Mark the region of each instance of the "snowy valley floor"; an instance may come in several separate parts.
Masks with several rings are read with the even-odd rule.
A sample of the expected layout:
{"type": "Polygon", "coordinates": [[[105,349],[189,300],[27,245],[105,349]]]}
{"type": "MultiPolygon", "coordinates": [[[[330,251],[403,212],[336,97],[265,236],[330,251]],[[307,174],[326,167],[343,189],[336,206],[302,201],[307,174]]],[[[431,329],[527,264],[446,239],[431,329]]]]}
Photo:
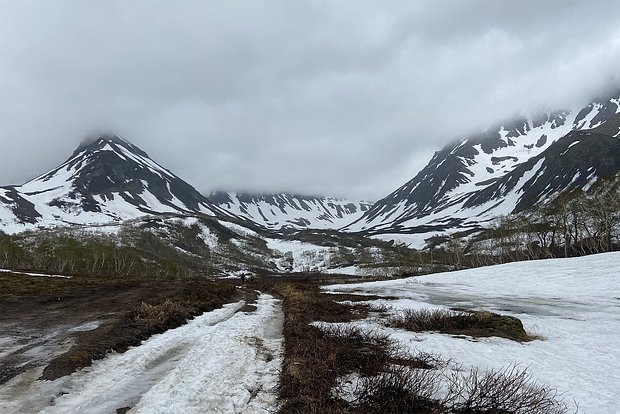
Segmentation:
{"type": "Polygon", "coordinates": [[[392,338],[410,349],[438,354],[465,368],[472,367],[497,370],[512,364],[527,368],[537,382],[556,388],[562,394],[569,407],[578,404],[580,413],[593,414],[618,414],[620,382],[620,252],[578,258],[531,261],[383,282],[329,286],[324,289],[331,292],[367,294],[400,298],[373,301],[374,304],[387,306],[392,314],[410,308],[449,308],[482,309],[518,317],[528,332],[542,336],[543,340],[521,343],[499,338],[473,338],[426,332],[416,333],[387,328],[376,317],[352,323],[364,328],[389,333],[392,338]]]}
{"type": "MultiPolygon", "coordinates": [[[[270,413],[278,411],[277,391],[280,375],[289,369],[300,381],[308,377],[308,372],[294,361],[286,366],[283,331],[301,332],[307,326],[351,325],[385,334],[409,350],[436,354],[449,361],[448,370],[477,368],[498,370],[513,365],[527,369],[538,383],[557,389],[570,408],[578,404],[580,414],[615,414],[620,403],[620,288],[620,252],[579,258],[533,261],[388,281],[325,286],[321,295],[318,285],[305,282],[287,283],[286,278],[275,278],[270,292],[283,292],[289,284],[289,296],[316,289],[312,295],[299,297],[299,325],[290,325],[291,305],[265,293],[259,293],[255,302],[237,301],[196,317],[184,325],[153,336],[123,353],[111,353],[87,367],[52,380],[39,380],[44,366],[28,368],[0,385],[0,413],[221,413],[270,413]],[[528,332],[544,339],[522,343],[500,338],[476,338],[430,332],[410,332],[385,326],[386,315],[396,315],[404,309],[430,309],[481,309],[519,318],[528,332]],[[363,314],[360,319],[337,313],[343,309],[333,305],[334,300],[349,303],[359,295],[369,295],[354,304],[383,310],[363,314]],[[318,296],[324,301],[319,305],[304,300],[318,296]],[[285,322],[281,303],[289,313],[285,322]],[[319,319],[324,322],[308,324],[319,319]]],[[[0,366],[25,338],[3,331],[0,335],[0,366]]],[[[63,330],[93,330],[109,316],[101,314],[95,320],[72,319],[73,327],[62,325],[63,330]]],[[[74,283],[73,279],[55,279],[32,277],[32,281],[52,286],[74,283]]],[[[50,352],[33,341],[22,354],[28,356],[50,352]]],[[[344,395],[356,379],[354,375],[341,379],[344,395]]],[[[64,336],[55,342],[64,350],[72,344],[64,336]]],[[[0,319],[0,328],[9,327],[10,315],[0,319]]],[[[306,346],[296,357],[305,358],[309,350],[306,346]]],[[[317,358],[328,360],[322,350],[317,358]]],[[[51,313],[49,324],[59,315],[51,313]]],[[[120,297],[120,291],[113,290],[113,297],[120,297]]]]}
{"type": "Polygon", "coordinates": [[[250,413],[272,412],[277,403],[275,391],[281,359],[281,334],[282,316],[278,300],[268,295],[260,295],[255,303],[256,309],[243,313],[244,302],[233,303],[195,318],[185,325],[154,336],[122,354],[111,354],[89,367],[52,381],[35,380],[42,372],[41,368],[28,371],[0,386],[0,413],[116,413],[118,409],[129,408],[128,413],[250,413]]]}

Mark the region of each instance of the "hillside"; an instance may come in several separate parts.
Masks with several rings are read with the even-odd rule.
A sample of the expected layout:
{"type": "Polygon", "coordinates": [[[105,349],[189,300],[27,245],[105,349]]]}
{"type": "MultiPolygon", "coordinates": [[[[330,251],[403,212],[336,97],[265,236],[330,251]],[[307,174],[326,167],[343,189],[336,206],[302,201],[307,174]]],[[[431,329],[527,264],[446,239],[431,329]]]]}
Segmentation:
{"type": "Polygon", "coordinates": [[[551,199],[564,192],[576,189],[587,189],[600,178],[611,177],[620,170],[620,153],[618,149],[620,102],[620,93],[616,92],[610,97],[598,100],[579,110],[554,112],[530,119],[524,118],[503,123],[478,134],[461,139],[437,152],[426,166],[411,180],[372,206],[361,218],[344,228],[344,230],[372,234],[421,234],[429,236],[446,231],[463,231],[479,229],[498,216],[526,209],[551,199]]]}

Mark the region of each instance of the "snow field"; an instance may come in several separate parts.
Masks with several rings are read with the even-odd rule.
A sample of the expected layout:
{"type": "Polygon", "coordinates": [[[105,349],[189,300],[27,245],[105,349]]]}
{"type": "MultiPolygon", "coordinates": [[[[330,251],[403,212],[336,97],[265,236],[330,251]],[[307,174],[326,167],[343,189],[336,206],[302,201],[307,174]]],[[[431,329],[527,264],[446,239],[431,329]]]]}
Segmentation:
{"type": "MultiPolygon", "coordinates": [[[[316,270],[324,270],[329,267],[330,257],[330,248],[316,245],[310,243],[298,241],[266,238],[267,245],[269,249],[278,251],[285,255],[289,255],[292,260],[292,267],[289,271],[298,272],[316,270]]],[[[282,263],[279,267],[283,267],[282,263]]]]}
{"type": "Polygon", "coordinates": [[[356,323],[365,328],[388,333],[392,339],[412,350],[436,354],[453,361],[453,367],[490,369],[499,370],[510,365],[526,368],[538,383],[557,388],[570,407],[576,401],[580,413],[593,414],[617,413],[620,383],[620,253],[609,253],[585,257],[523,262],[455,272],[436,274],[400,280],[349,285],[336,285],[326,288],[333,292],[356,292],[401,298],[396,301],[380,300],[375,303],[391,306],[394,312],[408,308],[445,308],[454,307],[484,309],[520,318],[527,332],[542,336],[543,340],[521,343],[499,338],[481,338],[457,337],[431,332],[415,333],[386,328],[375,318],[356,323]]]}

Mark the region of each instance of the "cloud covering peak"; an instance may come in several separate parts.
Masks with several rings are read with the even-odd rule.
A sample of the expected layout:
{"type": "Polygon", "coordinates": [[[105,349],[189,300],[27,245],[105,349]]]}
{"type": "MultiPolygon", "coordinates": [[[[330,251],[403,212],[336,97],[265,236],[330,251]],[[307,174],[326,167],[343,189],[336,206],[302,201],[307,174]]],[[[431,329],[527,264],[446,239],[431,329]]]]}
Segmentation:
{"type": "Polygon", "coordinates": [[[438,148],[455,139],[519,113],[579,105],[607,88],[620,84],[616,68],[620,65],[620,11],[614,1],[530,0],[515,2],[485,0],[415,1],[239,1],[83,1],[43,2],[7,0],[0,2],[0,138],[4,160],[0,165],[0,184],[20,183],[62,161],[86,135],[99,130],[114,131],[147,151],[152,157],[203,191],[226,189],[343,195],[355,198],[378,199],[412,177],[438,148]]]}

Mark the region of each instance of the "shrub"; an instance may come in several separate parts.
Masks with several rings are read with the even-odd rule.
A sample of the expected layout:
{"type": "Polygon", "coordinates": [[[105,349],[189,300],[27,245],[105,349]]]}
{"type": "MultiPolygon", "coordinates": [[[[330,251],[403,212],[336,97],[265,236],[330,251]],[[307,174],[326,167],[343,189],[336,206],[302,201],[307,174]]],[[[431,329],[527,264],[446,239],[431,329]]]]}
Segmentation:
{"type": "Polygon", "coordinates": [[[563,414],[568,412],[568,407],[558,396],[556,389],[542,386],[534,381],[526,370],[513,365],[498,371],[481,372],[477,369],[473,369],[467,373],[458,370],[449,375],[442,375],[439,371],[431,370],[410,369],[405,367],[394,367],[375,376],[359,378],[354,391],[356,398],[353,402],[349,412],[360,413],[394,413],[398,412],[446,414],[563,414]],[[439,398],[441,392],[444,396],[439,398]]]}
{"type": "Polygon", "coordinates": [[[542,386],[534,381],[526,369],[521,369],[517,366],[513,365],[498,371],[481,372],[477,369],[472,369],[468,375],[454,374],[448,378],[448,392],[443,404],[448,412],[460,414],[472,414],[476,413],[495,414],[559,414],[568,412],[566,404],[558,397],[556,389],[542,386]]]}
{"type": "Polygon", "coordinates": [[[165,301],[157,305],[153,305],[141,302],[139,306],[134,312],[133,317],[133,321],[149,330],[162,331],[171,326],[177,326],[183,323],[190,315],[187,308],[167,298],[165,301]]]}
{"type": "Polygon", "coordinates": [[[278,412],[285,413],[337,413],[351,412],[344,401],[333,397],[332,393],[338,378],[355,372],[370,377],[378,375],[396,364],[420,367],[429,365],[432,360],[418,361],[393,345],[387,336],[372,332],[350,325],[329,325],[322,329],[310,323],[317,319],[349,321],[355,318],[355,313],[351,306],[334,303],[333,298],[320,292],[318,285],[309,283],[280,284],[273,287],[273,291],[283,298],[285,320],[283,329],[285,348],[283,365],[280,380],[279,396],[283,403],[278,412]],[[329,317],[329,313],[344,311],[341,315],[329,317]]]}
{"type": "Polygon", "coordinates": [[[417,332],[430,331],[437,331],[443,333],[462,335],[467,335],[475,337],[485,337],[496,336],[521,342],[533,340],[537,338],[526,333],[520,320],[511,316],[501,315],[485,311],[456,311],[440,309],[408,309],[401,314],[389,319],[387,323],[388,326],[417,332]]]}
{"type": "Polygon", "coordinates": [[[437,371],[433,370],[427,370],[413,369],[397,366],[375,376],[361,378],[356,391],[358,396],[354,404],[356,407],[355,412],[366,413],[439,413],[441,406],[434,398],[440,384],[437,371]]]}
{"type": "MultiPolygon", "coordinates": [[[[283,329],[285,349],[279,389],[280,413],[353,413],[362,414],[379,413],[460,414],[562,414],[567,412],[567,406],[557,398],[556,390],[535,384],[525,370],[519,370],[514,367],[497,372],[455,371],[451,374],[444,373],[449,363],[434,355],[421,353],[414,355],[391,340],[388,335],[367,330],[351,324],[312,324],[317,319],[354,319],[350,305],[334,306],[335,295],[321,293],[317,285],[309,283],[288,283],[271,286],[272,291],[283,298],[285,320],[283,329]],[[340,312],[341,307],[350,309],[341,318],[329,317],[330,312],[340,312]],[[352,383],[348,380],[338,385],[341,378],[354,378],[352,383]]],[[[450,330],[480,329],[487,332],[497,325],[496,317],[510,324],[516,320],[522,329],[519,319],[483,312],[439,311],[409,311],[390,322],[408,323],[419,330],[439,330],[438,326],[450,330]]]]}

